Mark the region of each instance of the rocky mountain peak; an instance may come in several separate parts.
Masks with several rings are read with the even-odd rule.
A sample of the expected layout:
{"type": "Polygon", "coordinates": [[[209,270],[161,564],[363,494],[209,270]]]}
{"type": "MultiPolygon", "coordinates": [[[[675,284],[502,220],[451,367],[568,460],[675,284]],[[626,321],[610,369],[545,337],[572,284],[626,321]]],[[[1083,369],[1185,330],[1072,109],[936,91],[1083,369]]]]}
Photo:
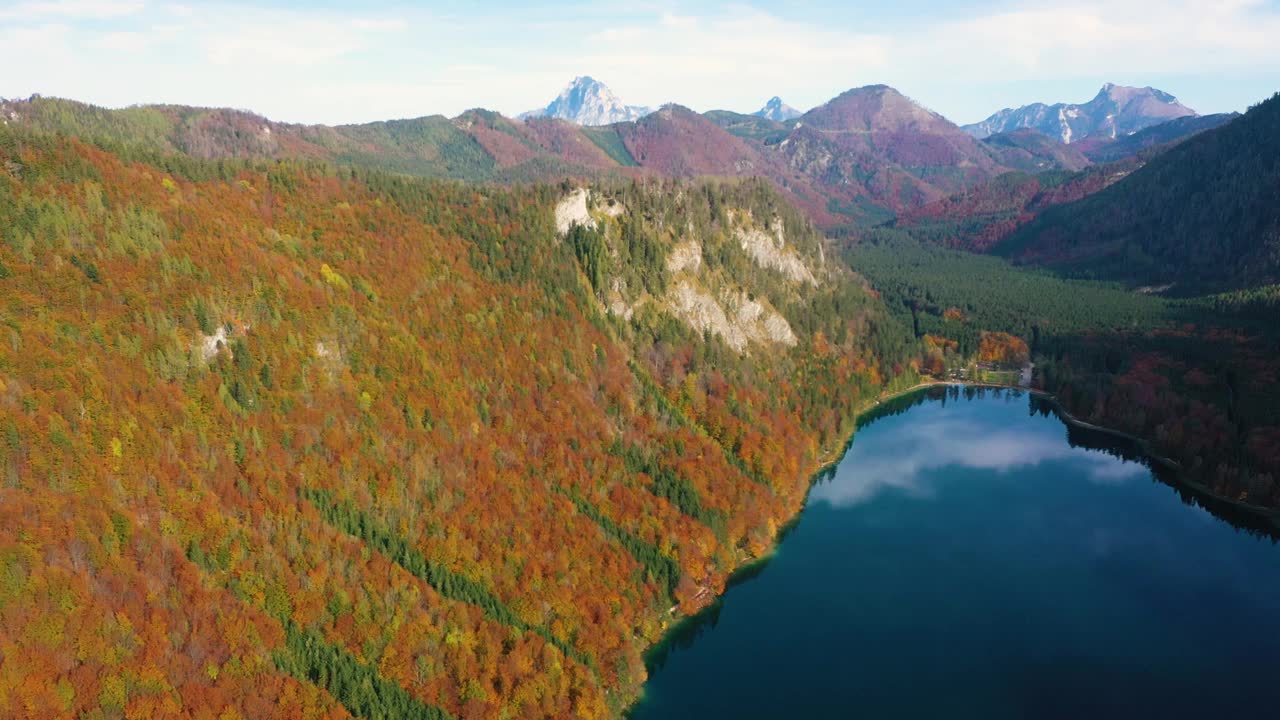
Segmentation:
{"type": "Polygon", "coordinates": [[[544,108],[523,113],[520,117],[550,117],[562,119],[581,125],[590,126],[607,125],[613,123],[636,120],[652,111],[646,107],[625,105],[605,84],[589,76],[578,76],[552,101],[544,108]]]}
{"type": "Polygon", "coordinates": [[[774,96],[768,100],[762,108],[751,115],[779,122],[783,122],[801,116],[801,112],[783,102],[779,96],[774,96]]]}
{"type": "Polygon", "coordinates": [[[1095,97],[1087,103],[1077,104],[1059,103],[1051,105],[1039,103],[999,111],[981,122],[963,127],[966,131],[979,138],[1024,128],[1036,130],[1068,144],[1090,136],[1114,138],[1129,135],[1146,128],[1182,117],[1195,116],[1195,111],[1183,105],[1173,96],[1156,88],[1123,86],[1108,82],[1103,85],[1095,97]]]}

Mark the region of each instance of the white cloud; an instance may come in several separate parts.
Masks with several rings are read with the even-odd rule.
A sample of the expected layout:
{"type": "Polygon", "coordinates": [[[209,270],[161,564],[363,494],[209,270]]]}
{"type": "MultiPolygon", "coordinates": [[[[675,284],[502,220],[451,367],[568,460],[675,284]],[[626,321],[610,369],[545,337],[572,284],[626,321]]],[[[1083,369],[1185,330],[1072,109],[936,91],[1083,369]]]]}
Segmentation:
{"type": "Polygon", "coordinates": [[[870,77],[891,61],[887,39],[849,29],[836,31],[798,23],[752,9],[736,9],[724,14],[704,17],[661,16],[660,22],[607,29],[588,35],[580,51],[569,60],[609,83],[626,101],[654,105],[674,101],[700,109],[740,106],[745,95],[757,104],[774,93],[766,90],[780,88],[778,92],[800,92],[805,85],[822,94],[849,88],[849,78],[870,77]]]}
{"type": "Polygon", "coordinates": [[[18,3],[7,9],[0,9],[0,20],[36,21],[53,17],[64,18],[74,20],[112,18],[140,13],[145,7],[145,3],[138,0],[47,0],[41,1],[18,3]]]}
{"type": "Polygon", "coordinates": [[[895,43],[901,51],[920,53],[925,60],[946,61],[949,74],[959,70],[988,71],[997,67],[1002,75],[1017,74],[1033,77],[1125,72],[1164,73],[1234,67],[1245,68],[1261,63],[1280,65],[1280,12],[1254,1],[1203,2],[1199,0],[1178,0],[1158,3],[1145,0],[1116,0],[1104,3],[1043,4],[934,26],[918,36],[906,36],[895,43]]]}
{"type": "Polygon", "coordinates": [[[1135,462],[1122,461],[1122,462],[1107,463],[1103,462],[1097,463],[1090,469],[1090,480],[1100,485],[1120,484],[1132,478],[1148,474],[1149,470],[1146,466],[1135,462]]]}
{"type": "Polygon", "coordinates": [[[208,61],[221,65],[244,65],[253,66],[277,64],[313,66],[336,60],[346,55],[373,47],[377,36],[404,28],[405,22],[397,20],[281,17],[273,14],[261,17],[251,24],[219,27],[206,35],[203,42],[208,61]]]}
{"type": "Polygon", "coordinates": [[[398,19],[373,19],[361,18],[353,20],[350,24],[354,29],[366,32],[377,32],[398,31],[406,28],[407,24],[404,20],[398,19]]]}
{"type": "Polygon", "coordinates": [[[1015,11],[1000,11],[961,20],[919,23],[911,30],[898,33],[862,32],[852,27],[816,27],[750,9],[724,15],[616,29],[600,34],[580,60],[618,73],[629,97],[653,105],[667,99],[700,104],[699,110],[716,106],[747,107],[775,91],[801,105],[818,103],[849,87],[878,82],[892,83],[927,101],[932,87],[961,86],[994,76],[1001,82],[1187,73],[1211,73],[1262,68],[1280,72],[1280,12],[1260,2],[1229,2],[1118,0],[1113,2],[1028,4],[1015,11]]]}
{"type": "Polygon", "coordinates": [[[676,15],[668,12],[662,14],[660,20],[661,24],[668,27],[687,29],[696,27],[698,23],[698,18],[693,16],[686,16],[676,15]]]}
{"type": "MultiPolygon", "coordinates": [[[[57,52],[66,50],[73,31],[67,24],[51,23],[32,27],[14,27],[6,28],[0,25],[0,46],[5,53],[18,57],[26,56],[31,57],[47,56],[57,52]]],[[[7,67],[17,67],[17,65],[7,65],[7,67]]]]}
{"type": "Polygon", "coordinates": [[[836,507],[851,507],[868,502],[883,492],[892,489],[919,498],[931,498],[935,491],[927,482],[931,470],[955,466],[1001,473],[1060,460],[1073,459],[1083,463],[1088,479],[1096,484],[1118,484],[1147,473],[1146,467],[1138,463],[1125,461],[1100,452],[1071,447],[1061,437],[1030,429],[1012,430],[991,428],[958,420],[941,418],[917,420],[897,430],[892,436],[877,439],[876,443],[859,446],[855,440],[850,463],[842,464],[835,478],[814,487],[810,497],[812,501],[828,503],[836,507]]]}
{"type": "Polygon", "coordinates": [[[129,31],[117,31],[102,34],[94,41],[97,47],[110,51],[136,53],[146,50],[150,44],[150,36],[141,32],[129,31]]]}

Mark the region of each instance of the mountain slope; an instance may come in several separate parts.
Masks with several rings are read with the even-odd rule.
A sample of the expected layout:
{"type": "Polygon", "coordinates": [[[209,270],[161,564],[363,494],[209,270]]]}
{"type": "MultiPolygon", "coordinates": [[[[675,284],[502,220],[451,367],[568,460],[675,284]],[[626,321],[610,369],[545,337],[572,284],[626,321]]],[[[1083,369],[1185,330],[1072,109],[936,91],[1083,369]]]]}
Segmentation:
{"type": "Polygon", "coordinates": [[[787,127],[781,122],[756,115],[747,115],[730,111],[720,110],[712,110],[703,114],[706,118],[735,136],[746,139],[758,141],[766,145],[771,145],[775,144],[785,137],[788,132],[787,127]]]}
{"type": "Polygon", "coordinates": [[[1050,207],[1080,200],[1120,181],[1155,156],[1203,130],[1217,127],[1239,116],[1235,114],[1180,118],[1119,139],[1093,138],[1067,146],[1036,131],[1026,129],[987,137],[983,142],[994,149],[1005,166],[1025,168],[1026,172],[1010,173],[938,201],[903,212],[894,223],[921,239],[979,253],[991,250],[1050,207]],[[1068,169],[1089,166],[1092,159],[1099,163],[1078,172],[1044,171],[1047,166],[1068,169]]]}
{"type": "Polygon", "coordinates": [[[822,191],[811,179],[788,168],[779,154],[731,134],[707,118],[679,105],[669,105],[633,123],[621,123],[611,127],[622,141],[628,153],[648,175],[681,178],[705,176],[766,178],[786,194],[789,200],[821,225],[829,225],[835,221],[826,206],[826,198],[822,191]]]}
{"type": "Polygon", "coordinates": [[[853,89],[804,114],[778,149],[791,167],[813,177],[827,187],[869,197],[875,202],[895,210],[920,205],[1000,174],[1002,169],[985,147],[941,116],[927,110],[885,85],[853,89]]]}
{"type": "Polygon", "coordinates": [[[35,97],[30,99],[0,102],[0,110],[13,125],[79,137],[108,147],[166,154],[181,154],[200,159],[243,158],[280,159],[311,159],[376,168],[428,177],[448,177],[470,180],[487,179],[497,169],[497,163],[474,138],[443,115],[345,126],[299,125],[275,122],[244,111],[173,106],[143,106],[114,111],[64,99],[35,97]]]}
{"type": "Polygon", "coordinates": [[[521,114],[521,119],[532,117],[548,117],[561,119],[585,126],[598,126],[636,120],[650,113],[650,108],[625,105],[602,83],[588,76],[581,76],[575,78],[561,93],[544,108],[521,114]]]}
{"type": "Polygon", "coordinates": [[[568,193],[549,187],[463,186],[306,162],[131,160],[75,140],[0,125],[0,443],[0,568],[0,646],[9,660],[0,672],[0,716],[417,717],[604,717],[620,715],[645,675],[641,652],[681,614],[706,606],[740,563],[766,550],[780,524],[798,510],[824,451],[844,442],[856,406],[910,360],[898,329],[852,273],[825,259],[821,235],[763,182],[621,182],[568,193]]]}
{"type": "Polygon", "coordinates": [[[1103,191],[1078,202],[1050,209],[995,249],[998,253],[1026,262],[1046,264],[1072,274],[1150,284],[1177,283],[1181,289],[1236,287],[1275,282],[1280,272],[1280,130],[1280,94],[1252,108],[1245,115],[1225,125],[1196,135],[1150,160],[1145,166],[1103,191]]]}
{"type": "Polygon", "coordinates": [[[759,153],[702,116],[682,106],[670,105],[636,122],[617,125],[616,129],[631,155],[644,167],[665,176],[690,177],[701,175],[733,176],[763,173],[766,163],[759,153]]]}
{"type": "Polygon", "coordinates": [[[769,178],[823,227],[882,222],[898,211],[937,199],[1000,174],[998,154],[886,87],[854,90],[790,123],[716,110],[701,118],[682,108],[628,122],[588,127],[557,118],[529,117],[517,122],[487,110],[471,110],[451,120],[440,116],[332,127],[281,124],[247,112],[171,106],[152,106],[112,110],[51,98],[0,102],[0,114],[14,125],[80,137],[108,148],[204,158],[310,159],[421,176],[477,181],[514,182],[627,175],[633,176],[756,175],[769,178]],[[849,127],[841,127],[840,112],[851,111],[849,127]]]}
{"type": "Polygon", "coordinates": [[[1089,159],[1095,162],[1109,162],[1135,155],[1146,149],[1175,142],[1227,123],[1239,117],[1239,113],[1225,113],[1205,116],[1187,116],[1149,127],[1127,136],[1112,138],[1093,136],[1075,144],[1079,150],[1089,159]]]}
{"type": "Polygon", "coordinates": [[[1011,172],[985,183],[948,197],[902,213],[894,222],[897,227],[905,229],[914,237],[933,243],[974,252],[986,252],[1006,239],[1019,228],[1035,219],[1039,213],[1051,207],[1086,197],[1114,184],[1142,165],[1140,157],[1092,167],[1076,173],[1057,171],[1034,173],[1011,172]]]}
{"type": "Polygon", "coordinates": [[[1021,171],[1034,173],[1049,170],[1060,170],[1077,171],[1089,166],[1092,162],[1076,146],[1068,145],[1034,130],[1022,129],[993,135],[983,139],[983,144],[991,150],[1001,165],[1021,171]]]}
{"type": "Polygon", "coordinates": [[[453,119],[437,116],[340,126],[296,125],[272,121],[248,112],[175,106],[149,106],[110,110],[67,100],[35,97],[29,100],[0,101],[0,114],[15,125],[80,137],[106,147],[165,154],[180,154],[202,159],[244,158],[317,160],[428,177],[443,177],[470,181],[543,179],[556,176],[583,176],[616,170],[621,164],[599,149],[582,128],[565,121],[540,118],[517,123],[489,110],[470,110],[453,119]]]}
{"type": "Polygon", "coordinates": [[[979,138],[1029,127],[1068,144],[1095,135],[1112,138],[1128,135],[1150,126],[1185,116],[1194,116],[1195,112],[1179,103],[1175,97],[1151,87],[1139,88],[1119,86],[1107,82],[1091,101],[1081,104],[1060,103],[1052,105],[1037,103],[1013,109],[1004,109],[978,123],[964,126],[965,131],[979,138]]]}

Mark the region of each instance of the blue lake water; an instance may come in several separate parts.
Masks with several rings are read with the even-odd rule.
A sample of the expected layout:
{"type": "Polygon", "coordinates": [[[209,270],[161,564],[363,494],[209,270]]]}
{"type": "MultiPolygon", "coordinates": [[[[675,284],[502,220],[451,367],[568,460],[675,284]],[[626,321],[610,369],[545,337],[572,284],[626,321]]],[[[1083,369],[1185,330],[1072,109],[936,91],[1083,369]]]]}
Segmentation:
{"type": "Polygon", "coordinates": [[[631,718],[1011,718],[1280,717],[1280,546],[1270,537],[1215,516],[1155,478],[1146,464],[1080,445],[1108,446],[1108,441],[1068,427],[1027,394],[953,388],[918,395],[898,405],[900,411],[864,424],[838,466],[813,488],[806,510],[780,543],[776,556],[731,587],[718,604],[686,625],[650,656],[651,678],[631,718]]]}

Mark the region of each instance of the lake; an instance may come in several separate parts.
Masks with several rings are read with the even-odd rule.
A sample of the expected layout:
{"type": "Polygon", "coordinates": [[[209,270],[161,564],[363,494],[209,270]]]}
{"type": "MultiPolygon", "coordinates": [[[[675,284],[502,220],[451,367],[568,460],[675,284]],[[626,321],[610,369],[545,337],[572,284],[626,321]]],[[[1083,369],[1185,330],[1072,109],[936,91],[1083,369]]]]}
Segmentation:
{"type": "Polygon", "coordinates": [[[1280,548],[1260,523],[1215,516],[1157,477],[1124,440],[1067,427],[1040,399],[1021,392],[936,388],[900,400],[863,426],[837,466],[816,482],[805,510],[782,539],[774,557],[735,581],[719,603],[679,628],[649,656],[651,679],[631,718],[1021,718],[1280,717],[1280,548]]]}

